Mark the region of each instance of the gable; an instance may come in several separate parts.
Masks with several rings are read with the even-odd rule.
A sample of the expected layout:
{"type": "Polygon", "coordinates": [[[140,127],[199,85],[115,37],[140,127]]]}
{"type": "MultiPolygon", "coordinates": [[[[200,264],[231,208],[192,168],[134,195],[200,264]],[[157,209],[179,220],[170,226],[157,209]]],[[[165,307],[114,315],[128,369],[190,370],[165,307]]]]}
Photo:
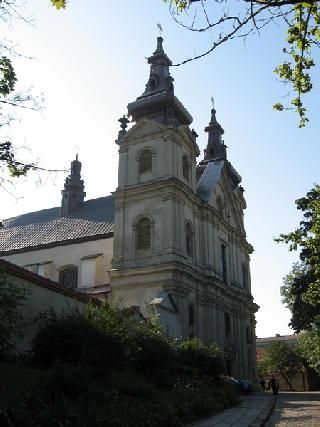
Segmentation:
{"type": "Polygon", "coordinates": [[[245,233],[242,217],[243,216],[242,211],[245,205],[244,198],[242,205],[239,201],[238,193],[240,190],[237,184],[241,179],[234,169],[230,170],[229,163],[223,160],[217,160],[219,161],[208,162],[199,180],[197,187],[197,196],[204,202],[214,207],[230,225],[243,233],[245,233]]]}
{"type": "Polygon", "coordinates": [[[230,178],[227,168],[224,168],[210,200],[209,199],[209,204],[215,207],[220,212],[219,199],[222,200],[223,212],[222,214],[225,221],[226,221],[233,227],[245,234],[245,231],[243,221],[243,206],[240,205],[238,200],[237,193],[241,190],[237,187],[234,187],[234,184],[230,178]]]}
{"type": "Polygon", "coordinates": [[[152,135],[160,132],[167,129],[167,127],[157,122],[150,120],[146,119],[142,119],[127,131],[120,140],[119,142],[122,143],[126,141],[128,139],[137,139],[152,135]]]}

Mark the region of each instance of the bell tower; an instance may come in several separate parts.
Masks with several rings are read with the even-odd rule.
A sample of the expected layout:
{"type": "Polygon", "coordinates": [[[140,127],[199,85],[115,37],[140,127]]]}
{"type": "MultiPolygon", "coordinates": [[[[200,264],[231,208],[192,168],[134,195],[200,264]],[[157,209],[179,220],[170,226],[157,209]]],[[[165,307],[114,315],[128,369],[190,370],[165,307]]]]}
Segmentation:
{"type": "Polygon", "coordinates": [[[113,260],[111,275],[112,294],[119,298],[123,298],[132,305],[139,305],[143,310],[149,297],[149,302],[168,286],[177,286],[174,276],[177,262],[185,263],[189,256],[198,257],[198,252],[194,245],[192,224],[195,222],[191,199],[195,197],[196,187],[196,157],[200,154],[196,140],[197,134],[189,128],[193,118],[174,93],[173,78],[170,74],[171,61],[164,50],[162,37],[158,37],[156,49],[148,59],[150,69],[147,83],[143,92],[136,100],[128,104],[128,116],[132,118],[133,126],[127,130],[127,117],[120,118],[121,128],[116,142],[119,148],[118,186],[114,194],[115,204],[115,220],[113,260]]]}

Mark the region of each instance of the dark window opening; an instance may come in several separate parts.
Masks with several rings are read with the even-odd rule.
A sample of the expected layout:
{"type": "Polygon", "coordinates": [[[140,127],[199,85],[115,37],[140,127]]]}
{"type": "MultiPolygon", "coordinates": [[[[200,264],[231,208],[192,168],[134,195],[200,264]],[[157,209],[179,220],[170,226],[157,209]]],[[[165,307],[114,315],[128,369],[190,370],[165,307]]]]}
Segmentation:
{"type": "Polygon", "coordinates": [[[244,288],[246,288],[248,284],[248,275],[247,268],[245,264],[242,264],[242,284],[244,288]]]}
{"type": "Polygon", "coordinates": [[[225,336],[228,338],[231,334],[231,325],[230,314],[225,312],[224,315],[225,332],[225,336]]]}
{"type": "Polygon", "coordinates": [[[247,350],[247,356],[248,368],[251,368],[252,362],[252,355],[251,350],[249,347],[247,350]]]}
{"type": "Polygon", "coordinates": [[[188,157],[184,155],[182,160],[183,166],[183,176],[186,181],[189,182],[189,177],[190,169],[189,162],[187,158],[188,157]]]}
{"type": "Polygon", "coordinates": [[[190,223],[187,223],[185,228],[186,238],[186,251],[189,256],[192,256],[193,254],[193,238],[192,227],[190,223]]]}
{"type": "Polygon", "coordinates": [[[194,306],[193,305],[189,305],[189,311],[188,309],[189,319],[189,327],[193,327],[195,322],[194,310],[194,306]]]}
{"type": "Polygon", "coordinates": [[[142,218],[138,223],[136,229],[136,235],[137,237],[136,246],[138,250],[143,250],[150,249],[151,243],[151,223],[149,219],[147,218],[142,218]]]}
{"type": "Polygon", "coordinates": [[[139,162],[139,174],[142,174],[152,172],[152,154],[151,150],[147,149],[148,150],[144,150],[140,155],[139,162]]]}
{"type": "Polygon", "coordinates": [[[227,266],[226,249],[226,245],[222,244],[221,245],[221,255],[222,273],[223,281],[226,282],[227,280],[227,266]]]}
{"type": "Polygon", "coordinates": [[[77,267],[72,267],[63,270],[59,272],[59,281],[64,287],[69,288],[75,288],[77,287],[78,277],[78,271],[77,267]]]}
{"type": "Polygon", "coordinates": [[[251,332],[250,327],[246,327],[246,337],[247,343],[250,343],[251,341],[251,332]]]}

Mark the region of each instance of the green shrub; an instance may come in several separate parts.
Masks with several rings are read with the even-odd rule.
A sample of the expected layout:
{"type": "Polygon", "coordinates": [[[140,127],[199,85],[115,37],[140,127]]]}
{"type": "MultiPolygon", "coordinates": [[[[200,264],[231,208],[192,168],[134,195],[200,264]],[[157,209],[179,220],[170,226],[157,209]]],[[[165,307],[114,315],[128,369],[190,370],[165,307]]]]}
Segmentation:
{"type": "Polygon", "coordinates": [[[189,375],[209,376],[212,379],[218,381],[219,377],[225,370],[223,360],[216,346],[207,347],[201,341],[196,338],[192,338],[180,342],[177,347],[177,354],[178,368],[180,372],[189,375]]]}
{"type": "Polygon", "coordinates": [[[124,360],[124,349],[122,344],[114,337],[101,332],[81,318],[74,317],[70,317],[52,320],[40,329],[33,341],[32,352],[34,361],[39,364],[46,366],[51,366],[58,361],[76,365],[86,365],[91,366],[99,371],[107,371],[113,368],[121,366],[124,360]]]}
{"type": "Polygon", "coordinates": [[[8,358],[15,352],[15,341],[22,336],[23,318],[20,308],[25,304],[27,297],[31,292],[22,285],[11,282],[11,281],[4,271],[0,270],[0,359],[8,358]]]}
{"type": "Polygon", "coordinates": [[[139,372],[144,373],[147,377],[152,379],[158,387],[170,388],[174,385],[175,379],[175,354],[172,347],[163,335],[148,335],[137,332],[130,342],[130,352],[129,356],[130,360],[130,365],[139,372]]]}

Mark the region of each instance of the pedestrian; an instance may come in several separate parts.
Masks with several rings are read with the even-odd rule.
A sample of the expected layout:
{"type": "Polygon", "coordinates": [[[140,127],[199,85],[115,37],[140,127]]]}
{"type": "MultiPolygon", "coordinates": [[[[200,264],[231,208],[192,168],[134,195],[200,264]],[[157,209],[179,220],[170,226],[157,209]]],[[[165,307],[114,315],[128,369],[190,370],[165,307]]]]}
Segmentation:
{"type": "Polygon", "coordinates": [[[264,379],[262,378],[260,382],[261,388],[264,393],[265,391],[265,384],[266,384],[264,379]]]}
{"type": "Polygon", "coordinates": [[[277,382],[273,376],[272,377],[270,380],[270,384],[273,394],[273,395],[277,395],[278,393],[278,387],[277,382]]]}

